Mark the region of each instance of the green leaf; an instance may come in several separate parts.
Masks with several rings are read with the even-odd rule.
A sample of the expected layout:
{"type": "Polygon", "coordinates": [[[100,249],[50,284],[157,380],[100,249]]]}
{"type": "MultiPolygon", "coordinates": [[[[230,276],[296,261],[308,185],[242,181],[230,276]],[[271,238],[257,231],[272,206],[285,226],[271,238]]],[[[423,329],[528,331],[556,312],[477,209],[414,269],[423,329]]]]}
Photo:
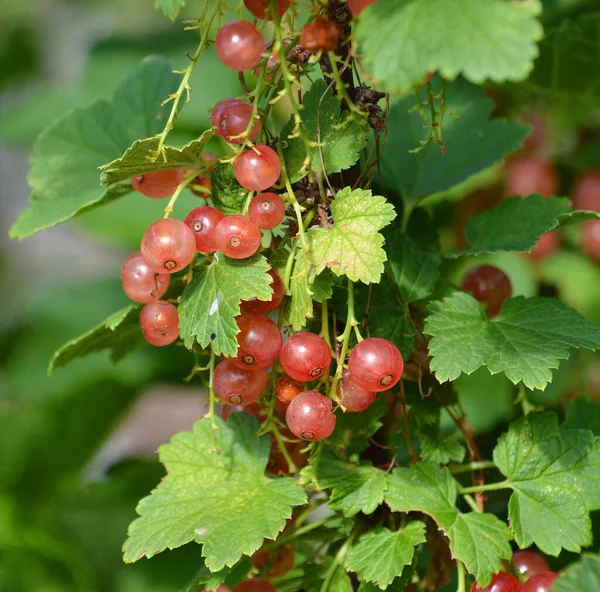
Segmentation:
{"type": "Polygon", "coordinates": [[[462,514],[456,509],[457,485],[449,470],[436,464],[418,463],[409,468],[397,468],[388,477],[388,489],[384,498],[392,510],[404,512],[419,511],[431,516],[450,539],[450,549],[455,558],[464,562],[469,572],[474,575],[480,586],[487,586],[491,580],[492,575],[500,570],[503,560],[511,557],[512,551],[508,542],[512,537],[506,525],[493,515],[476,513],[462,514]]]}
{"type": "Polygon", "coordinates": [[[437,425],[420,426],[419,435],[421,440],[420,457],[427,462],[432,462],[440,464],[447,464],[451,461],[461,463],[464,459],[466,451],[463,443],[458,440],[456,433],[448,434],[443,434],[437,425]]]}
{"type": "Polygon", "coordinates": [[[198,139],[190,142],[181,149],[165,146],[163,156],[152,162],[152,156],[157,154],[159,138],[155,137],[135,141],[120,158],[102,166],[101,183],[106,184],[111,184],[130,179],[131,177],[144,174],[153,171],[179,168],[188,169],[195,169],[205,165],[202,154],[207,143],[214,134],[213,130],[207,130],[198,139]]]}
{"type": "Polygon", "coordinates": [[[76,215],[114,199],[130,189],[111,190],[100,185],[98,167],[121,156],[128,146],[141,137],[150,137],[161,131],[171,106],[161,106],[162,101],[176,88],[178,81],[167,61],[154,57],[146,59],[116,91],[111,102],[100,101],[87,108],[71,111],[44,130],[37,139],[31,155],[31,167],[28,180],[33,191],[29,208],[22,213],[10,231],[10,237],[21,239],[71,218],[76,215]]]}
{"type": "Polygon", "coordinates": [[[551,370],[557,368],[560,360],[569,358],[570,347],[600,348],[600,326],[586,320],[578,313],[560,301],[552,298],[513,298],[506,301],[499,315],[490,319],[483,310],[479,302],[466,293],[456,292],[441,302],[434,302],[431,306],[432,311],[425,321],[425,333],[434,337],[429,344],[429,352],[432,357],[431,368],[440,382],[457,379],[462,373],[470,374],[485,364],[492,374],[503,372],[515,384],[522,381],[528,388],[543,390],[552,378],[551,370]]]}
{"type": "Polygon", "coordinates": [[[154,0],[154,4],[156,8],[161,10],[166,17],[173,21],[178,16],[179,12],[186,4],[186,0],[154,0]]]}
{"type": "Polygon", "coordinates": [[[338,458],[330,452],[323,452],[314,463],[314,475],[321,489],[332,489],[329,505],[332,509],[340,511],[347,517],[351,517],[360,512],[371,514],[383,502],[386,485],[385,473],[368,463],[352,464],[338,458]]]}
{"type": "Polygon", "coordinates": [[[557,92],[562,96],[566,93],[578,96],[586,94],[598,96],[600,89],[600,80],[594,76],[589,76],[590,72],[598,71],[600,67],[600,55],[593,49],[597,47],[600,28],[600,15],[597,13],[585,14],[573,21],[569,19],[564,19],[556,26],[546,29],[544,38],[540,44],[540,55],[536,62],[535,67],[528,81],[540,88],[557,92]]]}
{"type": "Polygon", "coordinates": [[[330,583],[329,589],[333,591],[334,590],[337,592],[353,592],[353,587],[349,576],[346,572],[342,567],[338,567],[335,571],[331,580],[330,583]]]}
{"type": "Polygon", "coordinates": [[[565,198],[545,197],[534,193],[525,198],[515,197],[503,201],[494,209],[477,213],[468,222],[465,231],[465,237],[471,249],[457,253],[452,253],[451,257],[466,254],[475,255],[500,251],[528,252],[536,245],[542,234],[552,231],[564,224],[599,218],[600,214],[592,212],[573,211],[569,200],[565,198]]]}
{"type": "MultiPolygon", "coordinates": [[[[323,177],[323,170],[329,174],[339,172],[353,166],[358,160],[360,151],[366,140],[365,131],[345,112],[341,111],[339,99],[335,95],[332,87],[328,88],[326,82],[321,79],[315,81],[303,98],[303,108],[301,114],[303,122],[303,133],[311,143],[311,169],[319,176],[323,177]]],[[[292,116],[281,132],[284,161],[289,178],[292,183],[302,178],[300,172],[303,167],[306,156],[304,141],[299,137],[293,137],[294,117],[292,116]]]]}
{"type": "Polygon", "coordinates": [[[407,305],[412,302],[422,300],[431,295],[439,279],[441,260],[439,256],[422,250],[414,240],[407,235],[396,232],[387,232],[386,237],[386,251],[388,255],[388,260],[385,265],[385,271],[394,291],[403,301],[407,305]]]}
{"type": "Polygon", "coordinates": [[[339,276],[344,274],[351,280],[366,283],[378,283],[384,268],[383,264],[386,260],[386,254],[382,247],[384,242],[383,237],[378,231],[388,225],[396,216],[393,206],[382,196],[373,196],[371,191],[346,187],[338,192],[331,206],[334,222],[330,229],[312,228],[305,234],[309,244],[309,259],[313,267],[309,279],[313,279],[326,268],[330,268],[333,273],[339,276]]]}
{"type": "Polygon", "coordinates": [[[535,543],[540,550],[550,555],[558,555],[562,548],[575,552],[592,543],[590,511],[600,508],[600,440],[596,439],[590,431],[559,428],[557,416],[553,413],[531,414],[511,424],[508,431],[499,440],[494,452],[494,460],[500,471],[507,477],[509,486],[514,489],[509,504],[509,516],[517,544],[523,549],[535,543]]]}
{"type": "Polygon", "coordinates": [[[133,304],[111,315],[96,327],[84,334],[68,342],[56,351],[50,362],[48,370],[50,375],[56,368],[65,366],[75,359],[106,349],[110,349],[112,361],[116,362],[145,343],[140,326],[139,316],[142,308],[142,304],[133,304]]]}
{"type": "Polygon", "coordinates": [[[366,410],[360,413],[339,413],[337,417],[335,430],[328,440],[328,443],[335,447],[344,449],[349,456],[358,454],[370,446],[370,442],[369,438],[375,434],[383,424],[382,419],[387,411],[386,400],[384,396],[378,396],[370,407],[366,410]]]}
{"type": "Polygon", "coordinates": [[[541,4],[536,0],[516,3],[497,0],[482,2],[478,0],[388,0],[373,5],[361,15],[356,32],[366,65],[379,87],[393,94],[408,93],[423,80],[428,71],[439,72],[444,78],[453,79],[461,73],[472,82],[480,84],[487,80],[498,82],[524,80],[533,67],[533,62],[538,54],[536,43],[542,36],[542,27],[536,18],[541,12],[541,4]],[[463,39],[470,39],[466,45],[463,39]]]}
{"type": "Polygon", "coordinates": [[[408,151],[419,146],[419,141],[427,139],[429,131],[423,129],[423,125],[432,123],[428,112],[422,112],[415,108],[416,100],[412,95],[397,102],[391,109],[388,124],[388,136],[380,162],[381,180],[386,190],[393,194],[400,195],[411,208],[426,196],[446,190],[499,162],[508,154],[519,148],[532,128],[520,122],[490,117],[494,103],[484,96],[484,88],[458,80],[446,86],[447,105],[461,119],[445,116],[443,123],[443,138],[446,151],[444,155],[435,147],[431,146],[415,154],[408,151]]]}
{"type": "Polygon", "coordinates": [[[249,192],[239,184],[235,178],[233,165],[230,163],[221,163],[211,172],[211,185],[212,183],[211,198],[214,206],[226,214],[236,214],[241,213],[249,192]]]}
{"type": "Polygon", "coordinates": [[[268,274],[269,266],[265,258],[258,254],[248,259],[240,260],[231,259],[219,254],[211,263],[204,264],[194,270],[192,281],[185,288],[179,304],[180,336],[188,349],[197,341],[203,349],[210,345],[216,355],[234,356],[238,348],[236,336],[239,331],[234,318],[240,314],[239,301],[255,297],[261,300],[267,300],[272,296],[271,278],[268,274]]]}
{"type": "Polygon", "coordinates": [[[553,592],[579,592],[596,590],[600,589],[600,556],[596,555],[587,554],[582,556],[580,561],[567,567],[553,584],[552,589],[553,592]]]}
{"type": "Polygon", "coordinates": [[[203,544],[202,554],[210,571],[217,571],[226,566],[232,566],[244,555],[250,555],[261,547],[264,539],[275,539],[291,516],[293,507],[306,503],[306,495],[292,478],[267,479],[264,475],[270,448],[268,436],[254,437],[259,422],[245,414],[232,414],[226,423],[217,417],[218,430],[213,433],[210,420],[204,418],[195,423],[193,431],[180,433],[159,449],[160,460],[166,467],[167,475],[150,495],[140,501],[137,511],[140,516],[130,526],[127,540],[124,546],[124,560],[129,563],[167,549],[173,549],[194,540],[203,544]],[[213,452],[213,436],[219,453],[213,452]],[[244,524],[244,528],[232,528],[233,524],[244,524]],[[222,520],[226,506],[227,520],[222,520]]]}
{"type": "Polygon", "coordinates": [[[564,427],[570,429],[582,429],[591,431],[596,436],[600,436],[600,404],[596,402],[587,400],[581,397],[574,401],[566,401],[565,404],[567,419],[564,424],[564,427]]]}
{"type": "Polygon", "coordinates": [[[246,557],[231,567],[225,567],[220,570],[212,573],[206,565],[202,565],[191,582],[185,587],[185,592],[204,592],[207,590],[217,590],[220,585],[226,583],[230,585],[234,585],[245,579],[252,566],[251,561],[246,557]]]}
{"type": "Polygon", "coordinates": [[[361,580],[374,583],[382,590],[386,590],[395,578],[401,576],[405,567],[412,564],[415,546],[425,541],[425,523],[418,521],[408,523],[404,529],[394,532],[382,527],[378,527],[362,536],[357,543],[350,551],[346,560],[346,568],[350,571],[357,573],[361,580]]]}

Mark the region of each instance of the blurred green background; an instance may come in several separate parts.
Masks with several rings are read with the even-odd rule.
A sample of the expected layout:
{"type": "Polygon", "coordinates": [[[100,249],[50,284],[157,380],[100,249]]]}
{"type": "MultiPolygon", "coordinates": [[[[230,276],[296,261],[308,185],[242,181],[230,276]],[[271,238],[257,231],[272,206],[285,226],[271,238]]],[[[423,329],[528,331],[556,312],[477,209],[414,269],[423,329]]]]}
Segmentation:
{"type": "MultiPolygon", "coordinates": [[[[7,231],[27,202],[29,192],[26,181],[29,151],[37,133],[65,111],[108,97],[144,56],[155,53],[167,56],[176,68],[186,65],[185,53],[196,49],[197,32],[184,32],[181,19],[195,17],[193,0],[174,24],[153,8],[151,0],[0,0],[0,583],[0,592],[176,592],[183,588],[201,564],[200,548],[194,545],[128,566],[121,562],[120,549],[137,503],[163,476],[153,451],[174,432],[188,428],[205,411],[202,385],[182,386],[193,360],[183,348],[142,349],[114,367],[103,353],[82,359],[48,377],[45,372],[53,351],[128,303],[120,287],[119,270],[122,260],[138,246],[143,230],[161,214],[162,203],[133,194],[64,225],[45,231],[20,243],[8,241],[7,231]]],[[[599,321],[600,266],[568,249],[536,271],[516,255],[503,255],[502,267],[507,269],[519,293],[533,295],[539,272],[569,303],[599,321]],[[582,282],[588,289],[570,289],[582,282]]],[[[193,102],[186,106],[169,141],[179,145],[197,136],[209,126],[210,109],[219,99],[240,94],[237,76],[220,65],[211,50],[204,54],[192,78],[193,102]]],[[[463,377],[459,386],[473,425],[484,432],[511,416],[511,387],[496,410],[482,412],[476,398],[491,377],[478,372],[472,379],[463,377]]],[[[575,361],[563,365],[541,401],[552,404],[571,386],[575,361]]],[[[546,0],[546,17],[550,22],[593,3],[579,0],[546,0]]],[[[198,205],[198,199],[188,192],[177,203],[176,216],[198,205]]],[[[578,388],[586,380],[577,375],[578,388]]]]}

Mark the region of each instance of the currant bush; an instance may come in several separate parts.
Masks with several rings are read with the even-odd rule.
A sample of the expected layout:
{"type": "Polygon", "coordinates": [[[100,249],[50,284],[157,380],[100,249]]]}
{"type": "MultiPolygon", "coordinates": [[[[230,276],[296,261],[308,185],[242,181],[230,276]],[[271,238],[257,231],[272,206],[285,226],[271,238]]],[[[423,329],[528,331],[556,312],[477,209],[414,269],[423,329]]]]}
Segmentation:
{"type": "MultiPolygon", "coordinates": [[[[184,0],[155,2],[185,35],[176,35],[178,65],[153,56],[140,64],[103,102],[68,111],[41,134],[31,151],[31,205],[9,232],[19,239],[78,216],[77,236],[92,228],[98,245],[142,243],[123,263],[112,315],[60,347],[50,361],[51,372],[91,353],[104,352],[116,363],[148,342],[169,350],[145,348],[114,371],[102,355],[90,356],[70,378],[42,382],[36,350],[113,300],[113,282],[87,280],[94,270],[46,290],[43,275],[33,278],[25,258],[0,260],[12,274],[2,285],[12,315],[29,306],[20,284],[30,281],[40,295],[30,316],[0,326],[0,384],[8,386],[10,405],[0,405],[0,445],[8,461],[0,472],[11,486],[0,490],[0,514],[10,517],[0,568],[1,591],[154,589],[159,568],[165,589],[247,592],[344,591],[545,592],[570,586],[584,590],[598,569],[592,552],[575,560],[576,551],[596,548],[590,518],[598,508],[597,418],[600,401],[600,332],[598,302],[600,279],[600,115],[594,105],[600,17],[589,2],[469,2],[468,14],[440,0],[432,11],[418,9],[426,0],[202,0],[184,9],[184,0]],[[122,550],[125,563],[139,562],[132,573],[109,562],[119,553],[109,529],[132,509],[136,494],[144,495],[122,550]],[[157,469],[147,457],[158,449],[162,479],[154,489],[157,469]],[[33,423],[20,408],[36,410],[33,423]],[[196,11],[185,23],[183,9],[196,11]]],[[[27,60],[8,27],[2,59],[27,60]]],[[[9,126],[38,124],[27,100],[9,126]]],[[[42,47],[51,63],[56,32],[51,25],[42,47]]],[[[69,252],[70,272],[91,264],[69,252]]],[[[115,22],[127,33],[126,11],[120,7],[115,22]]],[[[52,248],[36,264],[46,267],[52,248]]]]}

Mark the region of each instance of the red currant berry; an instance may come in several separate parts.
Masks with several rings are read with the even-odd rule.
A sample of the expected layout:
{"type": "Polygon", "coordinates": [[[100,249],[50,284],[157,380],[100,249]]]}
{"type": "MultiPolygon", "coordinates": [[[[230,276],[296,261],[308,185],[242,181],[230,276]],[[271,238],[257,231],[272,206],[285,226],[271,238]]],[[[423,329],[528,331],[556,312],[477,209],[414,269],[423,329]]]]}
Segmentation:
{"type": "Polygon", "coordinates": [[[233,413],[241,412],[257,418],[262,421],[266,416],[266,409],[259,403],[253,403],[246,405],[225,405],[221,407],[220,415],[222,419],[227,420],[229,416],[233,413]]]}
{"type": "Polygon", "coordinates": [[[556,194],[559,188],[559,180],[555,170],[550,164],[535,156],[524,156],[513,160],[508,164],[506,172],[506,191],[507,195],[519,195],[525,197],[531,194],[536,193],[544,196],[548,196],[556,194]]]}
{"type": "Polygon", "coordinates": [[[557,230],[543,234],[538,242],[528,254],[529,257],[533,259],[540,260],[549,258],[557,252],[560,246],[560,232],[557,230]]]}
{"type": "Polygon", "coordinates": [[[144,234],[141,243],[141,254],[149,268],[157,273],[174,273],[186,267],[192,260],[196,250],[196,243],[194,234],[188,225],[179,220],[166,218],[153,223],[144,234]]]}
{"type": "Polygon", "coordinates": [[[314,20],[303,27],[301,32],[300,43],[306,49],[313,52],[324,51],[332,51],[336,49],[339,41],[340,32],[334,22],[316,16],[314,20]]]}
{"type": "MultiPolygon", "coordinates": [[[[250,121],[253,109],[251,105],[245,102],[235,99],[226,99],[221,101],[214,107],[211,118],[211,123],[216,129],[216,134],[227,141],[234,144],[242,144],[243,138],[238,136],[246,131],[250,121]]],[[[256,137],[260,130],[260,120],[257,118],[250,131],[248,138],[252,140],[256,137]]]]}
{"type": "Polygon", "coordinates": [[[237,325],[240,330],[237,336],[238,348],[236,357],[231,359],[236,366],[247,369],[253,369],[266,368],[275,362],[281,351],[282,341],[280,330],[272,320],[262,315],[248,314],[236,318],[237,325]]]}
{"type": "Polygon", "coordinates": [[[221,211],[209,206],[201,206],[192,210],[185,219],[185,222],[190,228],[194,234],[196,248],[199,252],[208,253],[215,252],[218,248],[215,237],[216,226],[225,216],[221,211]]]}
{"type": "Polygon", "coordinates": [[[285,215],[286,208],[283,199],[278,195],[270,192],[259,194],[253,197],[249,205],[248,214],[250,218],[256,223],[259,228],[266,229],[271,229],[281,224],[285,215]]]}
{"type": "Polygon", "coordinates": [[[357,16],[368,6],[374,3],[375,0],[348,0],[348,6],[353,16],[357,16]]]}
{"type": "Polygon", "coordinates": [[[538,151],[544,144],[547,139],[548,133],[548,125],[540,115],[536,113],[529,113],[522,119],[533,128],[531,132],[524,142],[524,147],[527,151],[532,152],[538,151]]]}
{"type": "Polygon", "coordinates": [[[278,400],[287,405],[303,390],[303,384],[291,378],[288,375],[284,374],[279,377],[275,385],[275,394],[278,400]]]}
{"type": "Polygon", "coordinates": [[[179,335],[179,320],[177,308],[173,304],[163,301],[156,301],[158,302],[146,304],[142,310],[140,316],[140,321],[145,339],[154,346],[165,346],[175,341],[179,335]]]}
{"type": "Polygon", "coordinates": [[[247,216],[237,215],[225,216],[216,226],[214,236],[217,247],[222,253],[231,258],[238,259],[244,259],[250,257],[260,248],[261,236],[259,228],[247,216]]]}
{"type": "Polygon", "coordinates": [[[404,366],[402,357],[398,349],[387,339],[372,337],[363,340],[354,347],[348,359],[348,366],[350,377],[355,384],[370,392],[379,392],[387,390],[395,385],[401,378],[404,366]]]}
{"type": "Polygon", "coordinates": [[[319,378],[325,373],[329,366],[331,361],[331,351],[324,339],[314,333],[306,332],[301,332],[290,336],[283,345],[281,352],[280,361],[285,372],[292,378],[301,382],[307,382],[319,378]]]}
{"type": "Polygon", "coordinates": [[[600,259],[600,220],[589,220],[583,223],[582,238],[582,244],[584,252],[589,256],[595,259],[600,259]]]}
{"type": "Polygon", "coordinates": [[[165,170],[155,171],[132,177],[131,182],[133,188],[137,191],[148,197],[155,199],[159,199],[168,197],[172,195],[177,187],[182,181],[185,175],[184,169],[169,169],[165,170]]]}
{"type": "Polygon", "coordinates": [[[253,578],[244,581],[240,583],[234,588],[234,592],[277,592],[273,585],[264,579],[253,578]]]}
{"type": "MultiPolygon", "coordinates": [[[[270,8],[270,0],[244,0],[244,3],[248,11],[255,17],[259,19],[265,19],[267,13],[268,11],[268,20],[273,20],[270,8]]],[[[291,3],[291,0],[276,0],[276,8],[278,16],[281,17],[288,9],[291,3]]]]}
{"type": "Polygon", "coordinates": [[[267,383],[267,375],[263,369],[251,370],[240,368],[233,364],[231,360],[226,359],[219,363],[214,371],[213,384],[215,394],[225,405],[248,405],[257,401],[265,390],[267,383]]]}
{"type": "Polygon", "coordinates": [[[577,209],[587,210],[596,212],[600,212],[600,170],[593,172],[588,172],[582,175],[577,181],[573,190],[573,202],[577,209]]]}
{"type": "Polygon", "coordinates": [[[352,381],[350,374],[348,370],[344,370],[343,374],[338,386],[337,393],[340,398],[340,402],[342,406],[348,412],[361,412],[367,409],[376,399],[377,393],[368,391],[359,386],[352,381]]]}
{"type": "Polygon", "coordinates": [[[560,574],[550,571],[545,571],[532,576],[523,585],[522,592],[551,592],[553,583],[557,579],[560,574]]]}
{"type": "Polygon", "coordinates": [[[141,252],[138,251],[129,256],[122,265],[121,270],[121,281],[124,291],[129,298],[137,302],[145,303],[149,303],[163,296],[169,286],[170,278],[170,274],[157,274],[150,269],[142,258],[141,252]]]}
{"type": "Polygon", "coordinates": [[[269,301],[265,301],[259,300],[254,297],[248,300],[240,302],[240,309],[241,313],[246,314],[250,313],[257,314],[267,314],[272,311],[278,309],[284,296],[284,286],[280,276],[272,267],[268,272],[272,279],[271,284],[270,284],[273,290],[273,293],[269,301]]]}
{"type": "Polygon", "coordinates": [[[283,545],[271,550],[261,550],[254,553],[251,558],[253,566],[259,570],[268,565],[266,576],[270,578],[282,577],[292,569],[295,559],[295,547],[291,545],[283,545]]]}
{"type": "Polygon", "coordinates": [[[531,550],[523,550],[515,552],[512,556],[512,563],[517,573],[522,577],[526,579],[541,572],[549,571],[549,565],[543,556],[538,552],[531,550]]]}
{"type": "Polygon", "coordinates": [[[245,188],[252,191],[262,191],[272,186],[277,180],[281,172],[281,165],[280,160],[276,152],[267,146],[263,145],[258,145],[251,149],[247,150],[238,157],[234,164],[234,174],[238,182],[245,188]]]}
{"type": "Polygon", "coordinates": [[[199,197],[206,198],[208,197],[208,193],[201,191],[200,188],[204,188],[210,191],[212,187],[210,178],[210,174],[218,164],[219,157],[217,155],[210,153],[206,153],[201,156],[203,162],[207,163],[214,162],[214,164],[208,167],[203,174],[200,174],[193,179],[189,186],[193,194],[199,197]]]}
{"type": "Polygon", "coordinates": [[[336,418],[332,410],[332,401],[316,391],[312,390],[302,392],[291,401],[286,413],[286,422],[290,430],[298,437],[304,440],[311,441],[315,441],[322,440],[330,436],[334,429],[336,422],[336,418]]]}
{"type": "Polygon", "coordinates": [[[480,265],[469,270],[462,279],[462,289],[470,294],[477,300],[485,304],[488,313],[492,316],[498,315],[504,303],[512,294],[512,285],[508,276],[500,269],[491,265],[480,265]]]}
{"type": "Polygon", "coordinates": [[[252,23],[241,20],[229,22],[222,27],[217,33],[215,41],[215,48],[217,55],[224,65],[230,69],[238,72],[252,68],[260,61],[264,46],[264,41],[259,31],[252,23]]]}
{"type": "Polygon", "coordinates": [[[494,575],[490,584],[484,588],[480,588],[477,583],[474,583],[471,589],[471,592],[521,592],[521,587],[518,581],[511,575],[505,572],[499,572],[498,574],[494,575]]]}

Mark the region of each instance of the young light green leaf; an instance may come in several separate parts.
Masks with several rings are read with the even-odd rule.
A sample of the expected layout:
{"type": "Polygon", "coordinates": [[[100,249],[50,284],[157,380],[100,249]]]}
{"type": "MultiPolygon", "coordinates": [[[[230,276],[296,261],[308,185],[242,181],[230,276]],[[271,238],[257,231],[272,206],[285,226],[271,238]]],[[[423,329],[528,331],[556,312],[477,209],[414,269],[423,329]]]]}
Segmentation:
{"type": "Polygon", "coordinates": [[[479,84],[487,80],[498,82],[524,80],[533,67],[533,62],[538,53],[536,43],[542,36],[542,28],[536,17],[541,13],[541,3],[536,0],[508,4],[502,0],[425,0],[388,0],[371,5],[361,16],[356,33],[366,65],[379,87],[393,94],[406,94],[422,81],[428,71],[439,72],[444,78],[453,79],[462,73],[467,80],[479,84]],[[465,45],[461,40],[469,38],[469,44],[465,45]]]}
{"type": "Polygon", "coordinates": [[[110,349],[112,361],[116,362],[132,351],[145,344],[140,325],[139,317],[143,304],[132,304],[110,316],[97,326],[86,333],[68,342],[56,351],[49,364],[48,373],[50,374],[57,368],[65,366],[75,359],[106,349],[110,349]]]}
{"type": "Polygon", "coordinates": [[[553,583],[552,592],[579,592],[596,590],[600,590],[600,555],[584,554],[580,561],[569,566],[562,572],[557,580],[553,583]]]}
{"type": "Polygon", "coordinates": [[[306,324],[308,319],[313,316],[313,292],[308,279],[309,275],[309,269],[303,248],[300,245],[296,250],[292,272],[290,276],[290,295],[285,305],[286,315],[290,324],[295,331],[300,331],[306,324]]]}
{"type": "Polygon", "coordinates": [[[480,514],[476,513],[462,514],[455,508],[457,493],[456,482],[447,468],[441,468],[438,464],[418,463],[409,468],[397,468],[388,477],[388,488],[384,498],[392,510],[404,512],[419,511],[431,516],[450,539],[450,548],[454,557],[462,561],[481,586],[487,586],[491,580],[492,575],[500,570],[503,560],[511,558],[512,552],[508,541],[512,538],[506,525],[492,514],[480,514]]]}
{"type": "Polygon", "coordinates": [[[563,427],[570,429],[582,429],[591,431],[596,436],[600,436],[600,403],[593,401],[589,401],[580,396],[576,401],[565,401],[565,406],[567,417],[563,427]]]}
{"type": "Polygon", "coordinates": [[[203,349],[210,345],[216,355],[234,356],[237,350],[236,336],[239,331],[234,318],[240,314],[239,301],[255,297],[261,300],[267,300],[272,296],[271,278],[268,274],[269,266],[265,258],[260,255],[255,255],[251,258],[242,260],[229,259],[221,254],[210,263],[204,264],[194,270],[192,281],[185,288],[179,304],[180,334],[185,346],[190,349],[196,340],[203,349]]]}
{"type": "Polygon", "coordinates": [[[386,485],[385,473],[374,467],[369,463],[352,464],[338,458],[330,452],[323,452],[318,458],[314,466],[314,475],[321,489],[332,489],[329,504],[332,509],[341,511],[347,517],[351,517],[360,512],[371,514],[383,501],[386,485]]]}
{"type": "Polygon", "coordinates": [[[125,561],[131,563],[145,556],[150,557],[163,550],[176,548],[193,540],[203,544],[202,554],[210,571],[217,571],[227,566],[232,566],[244,555],[250,555],[261,547],[264,538],[273,539],[281,532],[292,513],[292,507],[307,503],[305,494],[292,478],[268,479],[264,477],[270,446],[268,436],[254,437],[259,422],[245,414],[233,414],[226,423],[217,417],[218,430],[214,434],[209,419],[197,421],[192,432],[181,432],[159,450],[160,460],[166,467],[167,475],[149,496],[141,500],[137,508],[139,516],[130,526],[127,540],[123,547],[125,561]],[[227,520],[223,520],[223,500],[231,500],[227,505],[227,520]],[[213,436],[215,437],[219,455],[213,451],[213,436]],[[231,524],[244,524],[244,529],[232,528],[231,524]]]}
{"type": "Polygon", "coordinates": [[[353,592],[353,588],[352,583],[349,576],[346,572],[343,567],[338,567],[335,571],[331,580],[330,583],[329,589],[333,591],[334,590],[337,592],[353,592]]]}
{"type": "MultiPolygon", "coordinates": [[[[327,88],[327,84],[323,79],[315,81],[304,97],[302,114],[303,132],[311,143],[311,168],[318,176],[323,176],[323,170],[329,174],[339,172],[348,168],[357,162],[361,148],[366,140],[366,131],[362,128],[345,112],[341,110],[339,100],[335,95],[332,87],[327,88]]],[[[284,159],[288,176],[292,183],[303,177],[299,173],[303,167],[306,156],[304,143],[300,137],[293,137],[294,117],[292,116],[281,132],[284,159]]]]}
{"type": "Polygon", "coordinates": [[[163,155],[154,162],[151,157],[156,154],[160,138],[154,137],[136,141],[126,150],[122,156],[102,166],[101,183],[106,184],[111,184],[130,179],[131,177],[157,170],[163,170],[180,168],[187,169],[194,169],[206,165],[202,158],[204,148],[214,133],[212,129],[203,133],[199,138],[188,143],[182,149],[165,146],[163,155]]]}
{"type": "Polygon", "coordinates": [[[516,120],[510,121],[489,117],[495,103],[485,96],[483,88],[460,79],[446,85],[447,106],[461,118],[446,117],[443,122],[443,137],[446,150],[444,155],[433,146],[414,154],[408,152],[418,146],[420,141],[427,139],[429,131],[424,129],[422,125],[431,123],[429,112],[416,109],[416,98],[412,95],[398,101],[390,111],[386,144],[379,165],[383,185],[390,194],[401,196],[411,208],[429,195],[446,190],[499,162],[508,154],[518,148],[531,131],[530,127],[516,120]]]}
{"type": "Polygon", "coordinates": [[[583,347],[593,350],[600,348],[600,326],[585,319],[577,312],[558,300],[550,298],[512,298],[505,303],[499,315],[490,319],[476,300],[466,293],[457,292],[443,301],[432,303],[431,312],[425,322],[425,333],[434,337],[429,344],[429,352],[432,357],[431,368],[440,382],[457,379],[462,373],[470,374],[483,365],[487,366],[492,374],[503,372],[515,384],[522,381],[527,387],[543,390],[552,378],[551,370],[557,368],[560,360],[568,358],[571,347],[583,347]]]}
{"type": "Polygon", "coordinates": [[[233,165],[230,163],[221,163],[211,172],[211,182],[212,186],[211,197],[214,207],[226,214],[236,214],[241,213],[249,192],[239,184],[235,178],[233,165]]]}
{"type": "Polygon", "coordinates": [[[31,168],[28,180],[33,191],[28,209],[23,212],[10,231],[10,237],[21,239],[65,221],[82,212],[105,203],[129,190],[110,190],[100,185],[98,167],[121,156],[128,146],[141,137],[150,137],[161,131],[170,108],[160,104],[176,88],[178,81],[167,61],[154,57],[145,60],[117,90],[111,102],[100,101],[87,108],[71,111],[48,127],[37,139],[31,155],[31,168]]]}
{"type": "Polygon", "coordinates": [[[433,291],[439,278],[441,261],[439,256],[422,250],[414,240],[407,235],[396,232],[390,232],[385,235],[388,260],[385,265],[385,271],[394,291],[406,305],[412,302],[421,300],[428,297],[433,291]]]}
{"type": "Polygon", "coordinates": [[[472,249],[450,254],[456,256],[465,254],[474,255],[499,251],[507,251],[528,252],[536,245],[542,234],[557,229],[560,225],[598,218],[600,214],[592,212],[573,211],[569,200],[565,198],[545,197],[534,193],[524,198],[514,197],[503,201],[494,209],[477,213],[468,221],[464,236],[472,249]]]}
{"type": "Polygon", "coordinates": [[[312,228],[305,234],[309,244],[309,259],[312,266],[309,278],[311,281],[326,268],[330,268],[333,273],[339,276],[344,274],[351,280],[366,283],[378,283],[384,268],[383,264],[386,260],[386,254],[383,248],[383,237],[378,231],[388,225],[396,216],[393,206],[382,196],[373,196],[371,191],[346,187],[338,192],[331,206],[334,222],[330,229],[312,228]]]}
{"type": "Polygon", "coordinates": [[[600,440],[595,438],[590,431],[559,428],[557,416],[552,413],[531,414],[511,424],[508,431],[499,440],[494,452],[494,460],[500,471],[507,477],[509,486],[514,489],[509,504],[509,516],[516,541],[522,549],[535,543],[540,550],[550,555],[558,555],[562,548],[575,552],[592,543],[591,523],[588,512],[600,508],[600,440]]]}
{"type": "Polygon", "coordinates": [[[161,10],[166,17],[173,21],[178,16],[179,12],[186,4],[186,0],[154,0],[154,4],[156,8],[161,10]]]}
{"type": "Polygon", "coordinates": [[[378,527],[362,536],[357,543],[350,551],[346,560],[346,568],[350,571],[357,573],[362,581],[371,582],[378,586],[381,590],[386,590],[396,577],[401,576],[405,567],[411,565],[414,554],[414,547],[419,544],[425,542],[425,524],[419,521],[409,522],[405,528],[394,532],[382,527],[378,527]]]}

